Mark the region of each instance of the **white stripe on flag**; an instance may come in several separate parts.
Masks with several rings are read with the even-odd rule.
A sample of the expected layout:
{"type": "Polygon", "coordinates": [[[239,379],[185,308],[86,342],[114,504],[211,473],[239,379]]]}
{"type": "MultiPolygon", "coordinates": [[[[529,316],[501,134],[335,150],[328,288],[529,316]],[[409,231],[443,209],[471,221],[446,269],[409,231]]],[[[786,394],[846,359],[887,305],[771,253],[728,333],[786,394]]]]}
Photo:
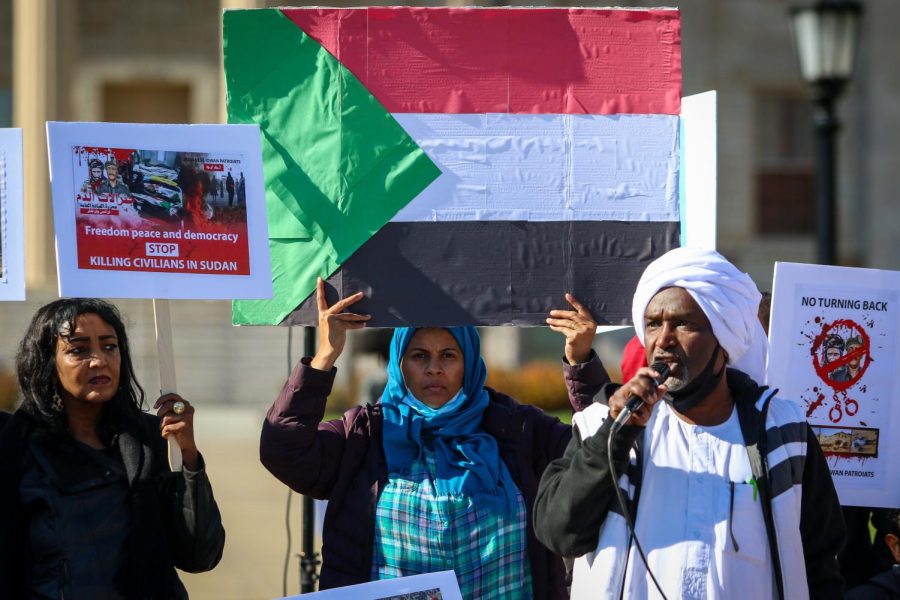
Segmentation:
{"type": "Polygon", "coordinates": [[[665,115],[429,114],[395,113],[396,119],[444,173],[391,220],[395,222],[489,220],[559,221],[564,220],[603,221],[678,221],[678,116],[665,115]]]}

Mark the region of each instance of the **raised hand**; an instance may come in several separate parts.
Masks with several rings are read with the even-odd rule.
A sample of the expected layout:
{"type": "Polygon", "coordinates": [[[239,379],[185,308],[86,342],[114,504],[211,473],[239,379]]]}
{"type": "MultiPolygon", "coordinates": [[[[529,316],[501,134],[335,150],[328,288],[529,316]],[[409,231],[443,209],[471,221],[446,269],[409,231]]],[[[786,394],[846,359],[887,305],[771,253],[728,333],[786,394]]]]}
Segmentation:
{"type": "Polygon", "coordinates": [[[363,292],[359,292],[338,301],[331,308],[326,303],[324,282],[320,277],[317,282],[316,296],[318,311],[319,343],[317,351],[310,364],[313,368],[329,371],[343,351],[346,341],[347,330],[364,328],[371,315],[342,312],[348,307],[364,298],[363,292]]]}
{"type": "Polygon", "coordinates": [[[575,310],[551,310],[546,322],[552,330],[563,334],[566,338],[564,354],[567,361],[572,365],[583,363],[589,359],[593,341],[596,331],[597,325],[592,315],[582,304],[569,293],[565,293],[565,299],[575,310]]]}

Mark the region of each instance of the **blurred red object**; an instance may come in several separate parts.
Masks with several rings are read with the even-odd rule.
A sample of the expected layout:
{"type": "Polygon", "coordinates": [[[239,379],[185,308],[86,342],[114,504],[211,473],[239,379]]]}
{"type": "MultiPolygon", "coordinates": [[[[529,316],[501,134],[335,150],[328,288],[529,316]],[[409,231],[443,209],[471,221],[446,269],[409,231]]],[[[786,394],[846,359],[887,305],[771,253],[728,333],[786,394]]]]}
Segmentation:
{"type": "Polygon", "coordinates": [[[631,380],[640,368],[647,365],[645,349],[636,334],[627,344],[624,349],[621,363],[622,379],[623,383],[631,380]]]}

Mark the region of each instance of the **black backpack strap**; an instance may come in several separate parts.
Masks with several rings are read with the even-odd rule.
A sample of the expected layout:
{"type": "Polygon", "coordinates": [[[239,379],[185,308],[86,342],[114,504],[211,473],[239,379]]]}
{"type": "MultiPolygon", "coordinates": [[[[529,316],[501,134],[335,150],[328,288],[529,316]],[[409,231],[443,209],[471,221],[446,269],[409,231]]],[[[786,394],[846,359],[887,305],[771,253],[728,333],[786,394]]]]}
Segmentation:
{"type": "Polygon", "coordinates": [[[753,476],[755,478],[760,496],[762,509],[773,568],[777,594],[778,599],[784,599],[784,585],[778,549],[778,545],[771,505],[771,491],[768,477],[766,425],[766,418],[770,401],[775,392],[764,390],[762,394],[768,394],[761,411],[756,409],[755,403],[751,400],[743,398],[736,400],[739,421],[753,476]]]}

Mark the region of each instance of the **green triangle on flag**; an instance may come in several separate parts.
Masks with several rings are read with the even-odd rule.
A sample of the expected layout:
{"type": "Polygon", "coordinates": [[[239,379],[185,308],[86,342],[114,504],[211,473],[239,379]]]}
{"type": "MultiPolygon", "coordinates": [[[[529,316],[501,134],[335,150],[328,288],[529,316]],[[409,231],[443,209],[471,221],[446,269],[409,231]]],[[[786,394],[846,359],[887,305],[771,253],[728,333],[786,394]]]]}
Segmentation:
{"type": "Polygon", "coordinates": [[[277,9],[227,10],[223,16],[224,59],[229,123],[252,123],[260,125],[274,295],[271,300],[237,300],[233,302],[233,324],[278,324],[315,290],[317,277],[327,278],[367,240],[442,173],[439,169],[358,79],[319,44],[277,9]]]}

